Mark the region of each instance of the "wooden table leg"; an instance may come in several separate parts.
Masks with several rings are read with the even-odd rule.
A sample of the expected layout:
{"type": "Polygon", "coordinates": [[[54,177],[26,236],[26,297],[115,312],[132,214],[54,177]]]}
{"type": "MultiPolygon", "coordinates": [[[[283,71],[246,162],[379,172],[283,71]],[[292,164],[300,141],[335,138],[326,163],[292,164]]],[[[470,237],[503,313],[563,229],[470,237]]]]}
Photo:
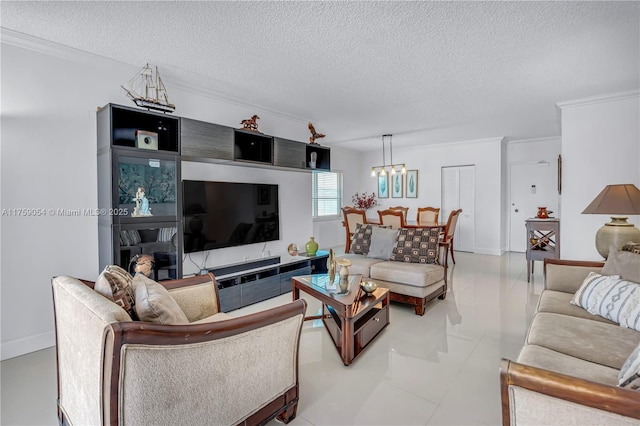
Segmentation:
{"type": "Polygon", "coordinates": [[[293,301],[299,299],[300,295],[298,287],[297,287],[295,282],[292,278],[292,295],[293,301]]]}
{"type": "Polygon", "coordinates": [[[341,356],[343,360],[344,365],[346,366],[350,365],[354,358],[354,324],[352,318],[342,318],[342,341],[341,356]]]}

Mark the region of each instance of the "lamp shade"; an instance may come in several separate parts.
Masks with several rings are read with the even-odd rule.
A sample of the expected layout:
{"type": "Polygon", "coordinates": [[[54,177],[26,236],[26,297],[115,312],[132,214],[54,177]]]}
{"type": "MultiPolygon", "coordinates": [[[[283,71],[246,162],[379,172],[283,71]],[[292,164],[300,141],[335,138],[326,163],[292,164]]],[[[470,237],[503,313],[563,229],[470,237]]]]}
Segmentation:
{"type": "Polygon", "coordinates": [[[585,214],[603,214],[616,215],[611,222],[607,223],[598,230],[596,234],[596,248],[601,255],[606,259],[608,256],[610,246],[614,246],[619,249],[627,242],[640,242],[640,230],[632,224],[627,222],[627,218],[623,215],[636,215],[640,214],[640,191],[634,184],[621,184],[619,185],[607,185],[587,207],[582,213],[585,214]]]}
{"type": "Polygon", "coordinates": [[[636,215],[640,214],[640,190],[634,184],[620,184],[616,185],[607,185],[589,205],[585,209],[582,214],[602,214],[625,215],[636,215]]]}

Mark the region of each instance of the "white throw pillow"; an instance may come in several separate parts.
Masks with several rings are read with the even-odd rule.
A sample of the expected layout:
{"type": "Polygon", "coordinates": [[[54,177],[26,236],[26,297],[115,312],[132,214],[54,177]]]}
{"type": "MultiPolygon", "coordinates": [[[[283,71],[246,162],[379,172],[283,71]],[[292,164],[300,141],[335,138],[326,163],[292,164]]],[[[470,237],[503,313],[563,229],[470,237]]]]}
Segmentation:
{"type": "Polygon", "coordinates": [[[389,228],[384,228],[376,226],[372,227],[371,242],[369,247],[369,251],[367,255],[368,258],[375,258],[385,260],[389,260],[398,235],[398,230],[394,230],[389,228]]]}
{"type": "Polygon", "coordinates": [[[640,389],[640,344],[639,344],[625,362],[619,373],[618,380],[619,378],[618,385],[621,387],[626,387],[632,389],[640,389]]]}
{"type": "Polygon", "coordinates": [[[585,309],[591,314],[601,316],[617,323],[622,327],[634,329],[640,331],[640,284],[624,280],[617,276],[606,276],[591,272],[587,277],[570,302],[585,309]]]}

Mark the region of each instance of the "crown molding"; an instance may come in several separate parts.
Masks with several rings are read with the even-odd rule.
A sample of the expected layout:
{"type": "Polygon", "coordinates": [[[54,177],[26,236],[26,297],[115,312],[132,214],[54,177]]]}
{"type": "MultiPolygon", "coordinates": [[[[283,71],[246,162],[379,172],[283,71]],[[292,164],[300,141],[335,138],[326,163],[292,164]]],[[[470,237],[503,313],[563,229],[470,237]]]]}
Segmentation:
{"type": "MultiPolygon", "coordinates": [[[[0,39],[1,43],[10,45],[69,61],[92,66],[101,65],[110,65],[125,66],[137,70],[140,66],[126,63],[47,40],[5,28],[0,26],[0,39]]],[[[198,95],[251,110],[258,110],[288,120],[305,124],[315,120],[286,113],[263,105],[242,101],[216,91],[205,86],[191,83],[169,77],[163,76],[164,84],[181,91],[198,95]]]]}
{"type": "Polygon", "coordinates": [[[419,147],[435,148],[444,147],[450,147],[458,145],[478,144],[483,143],[497,143],[504,144],[506,138],[502,136],[498,137],[488,138],[468,140],[449,142],[445,142],[433,144],[423,145],[419,147]]]}
{"type": "Polygon", "coordinates": [[[169,77],[162,76],[165,86],[170,86],[178,90],[197,95],[203,96],[207,98],[245,108],[252,110],[256,110],[263,111],[269,114],[292,121],[298,122],[306,124],[315,120],[290,114],[262,105],[248,102],[240,101],[228,95],[223,94],[205,86],[179,80],[169,77]]]}
{"type": "Polygon", "coordinates": [[[132,66],[132,65],[102,56],[94,54],[78,49],[54,42],[5,28],[0,26],[0,39],[1,43],[10,45],[69,61],[95,66],[98,62],[107,65],[132,66]]]}
{"type": "Polygon", "coordinates": [[[630,99],[640,97],[640,90],[632,90],[630,91],[626,91],[584,98],[556,103],[556,106],[561,109],[586,106],[596,104],[630,99]]]}
{"type": "Polygon", "coordinates": [[[561,137],[562,136],[559,135],[555,136],[546,137],[538,138],[516,139],[508,139],[508,145],[522,144],[527,143],[535,143],[551,141],[556,141],[561,142],[561,137]]]}

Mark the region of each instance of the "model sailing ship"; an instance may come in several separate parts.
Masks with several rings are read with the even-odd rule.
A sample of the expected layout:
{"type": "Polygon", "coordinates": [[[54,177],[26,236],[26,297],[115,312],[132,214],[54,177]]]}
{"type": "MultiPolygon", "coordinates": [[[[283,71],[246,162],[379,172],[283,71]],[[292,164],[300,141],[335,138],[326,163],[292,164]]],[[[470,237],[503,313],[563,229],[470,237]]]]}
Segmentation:
{"type": "Polygon", "coordinates": [[[121,86],[136,105],[144,108],[153,109],[165,112],[173,112],[175,109],[175,105],[169,102],[167,91],[160,77],[157,66],[154,71],[147,63],[139,72],[139,73],[128,82],[126,86],[121,86]]]}

